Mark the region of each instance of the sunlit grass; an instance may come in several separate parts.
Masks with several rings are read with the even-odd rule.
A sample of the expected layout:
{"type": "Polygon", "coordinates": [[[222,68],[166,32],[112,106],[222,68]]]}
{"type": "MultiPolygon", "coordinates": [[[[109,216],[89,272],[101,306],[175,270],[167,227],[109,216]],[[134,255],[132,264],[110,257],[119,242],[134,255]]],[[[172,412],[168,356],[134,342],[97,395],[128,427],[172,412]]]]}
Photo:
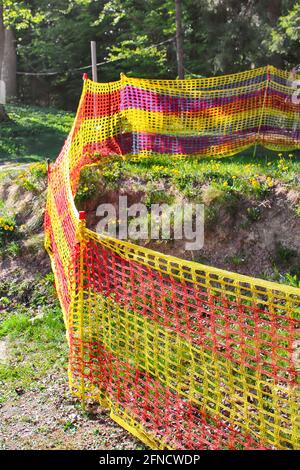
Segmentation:
{"type": "Polygon", "coordinates": [[[149,178],[167,176],[181,178],[188,177],[199,182],[207,182],[211,180],[219,180],[225,182],[231,179],[240,178],[244,179],[249,178],[269,177],[293,185],[299,185],[300,171],[300,152],[274,152],[263,149],[259,149],[254,156],[254,149],[250,149],[244,154],[236,155],[228,157],[219,158],[213,157],[182,157],[178,158],[169,156],[157,155],[152,157],[140,159],[136,158],[130,159],[124,162],[123,167],[128,173],[145,174],[149,178]]]}
{"type": "Polygon", "coordinates": [[[65,338],[65,330],[62,318],[61,310],[58,308],[52,308],[45,312],[42,318],[32,321],[26,313],[17,313],[11,316],[0,324],[0,338],[5,338],[7,343],[8,355],[7,363],[0,363],[0,402],[4,401],[10,396],[14,396],[17,391],[30,388],[36,386],[41,378],[50,370],[66,367],[67,350],[65,338]]]}
{"type": "Polygon", "coordinates": [[[39,386],[39,382],[47,372],[65,368],[67,363],[67,348],[63,318],[54,290],[52,273],[42,277],[37,276],[34,281],[9,283],[4,281],[0,282],[0,341],[4,342],[6,346],[7,357],[0,362],[0,404],[10,397],[14,397],[20,392],[39,386]]]}

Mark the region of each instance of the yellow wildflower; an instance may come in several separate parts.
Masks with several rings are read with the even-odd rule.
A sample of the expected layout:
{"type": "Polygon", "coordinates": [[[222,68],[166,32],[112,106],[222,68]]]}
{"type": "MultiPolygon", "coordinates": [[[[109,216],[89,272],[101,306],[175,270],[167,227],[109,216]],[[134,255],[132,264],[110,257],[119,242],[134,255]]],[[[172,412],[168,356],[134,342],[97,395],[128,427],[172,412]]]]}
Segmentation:
{"type": "Polygon", "coordinates": [[[260,186],[260,184],[258,180],[254,178],[253,177],[250,181],[251,185],[255,188],[259,188],[260,186]]]}

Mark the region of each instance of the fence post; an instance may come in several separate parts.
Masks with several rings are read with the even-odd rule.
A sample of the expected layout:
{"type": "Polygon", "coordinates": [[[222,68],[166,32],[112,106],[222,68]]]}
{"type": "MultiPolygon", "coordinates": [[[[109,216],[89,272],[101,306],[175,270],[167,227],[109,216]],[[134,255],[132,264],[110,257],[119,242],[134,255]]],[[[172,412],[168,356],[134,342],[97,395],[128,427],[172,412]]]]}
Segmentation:
{"type": "MultiPolygon", "coordinates": [[[[79,211],[79,222],[76,236],[79,246],[79,250],[78,254],[79,256],[78,263],[79,272],[77,290],[78,288],[77,301],[77,313],[78,331],[80,338],[80,347],[81,359],[83,360],[84,355],[85,351],[84,346],[85,337],[84,328],[84,319],[85,321],[84,312],[84,260],[85,240],[86,218],[86,211],[79,211]]],[[[80,377],[80,394],[81,404],[84,410],[85,408],[85,391],[84,368],[84,364],[82,361],[82,366],[81,371],[82,377],[80,377]]]]}
{"type": "Polygon", "coordinates": [[[98,81],[97,72],[97,64],[96,47],[96,43],[95,41],[91,41],[91,51],[92,69],[92,77],[93,81],[97,82],[98,81]]]}
{"type": "Polygon", "coordinates": [[[270,67],[268,64],[266,67],[267,80],[266,78],[266,85],[263,100],[261,113],[257,132],[255,145],[253,153],[253,158],[257,157],[256,156],[257,146],[259,142],[260,144],[260,133],[263,122],[264,113],[268,91],[269,83],[271,79],[270,71],[270,67]]]}

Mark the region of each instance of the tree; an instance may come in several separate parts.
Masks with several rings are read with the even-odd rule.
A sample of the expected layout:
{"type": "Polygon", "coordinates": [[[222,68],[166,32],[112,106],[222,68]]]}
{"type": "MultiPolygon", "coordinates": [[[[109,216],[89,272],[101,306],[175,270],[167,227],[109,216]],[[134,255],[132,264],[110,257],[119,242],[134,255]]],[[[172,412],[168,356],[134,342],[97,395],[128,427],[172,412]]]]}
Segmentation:
{"type": "MultiPolygon", "coordinates": [[[[1,0],[0,1],[0,79],[2,82],[2,66],[4,54],[4,47],[5,31],[3,19],[3,4],[1,0]]],[[[5,105],[0,103],[0,122],[2,122],[8,120],[8,117],[4,106],[5,105]]],[[[3,98],[5,99],[5,95],[3,98]]]]}
{"type": "Polygon", "coordinates": [[[176,22],[176,43],[177,55],[178,77],[180,79],[184,79],[184,74],[183,53],[183,42],[182,21],[182,7],[181,0],[175,0],[176,22]]]}
{"type": "Polygon", "coordinates": [[[299,5],[291,0],[183,0],[106,0],[17,0],[4,0],[4,25],[15,34],[17,43],[18,70],[38,73],[51,70],[59,73],[51,75],[18,76],[18,88],[21,97],[28,102],[75,109],[81,89],[83,71],[77,69],[90,63],[90,39],[97,40],[97,60],[105,63],[98,68],[99,81],[117,80],[122,72],[130,76],[173,79],[177,76],[183,77],[183,58],[179,38],[183,36],[181,27],[177,28],[177,48],[175,47],[176,25],[176,4],[181,7],[181,15],[184,28],[184,68],[186,77],[195,75],[210,76],[216,74],[231,73],[272,63],[279,67],[290,66],[300,62],[299,37],[299,5]]]}
{"type": "Polygon", "coordinates": [[[284,11],[281,11],[274,28],[272,29],[270,37],[268,39],[268,46],[272,53],[280,56],[284,65],[291,67],[291,65],[300,65],[300,53],[299,49],[300,35],[300,7],[299,3],[290,2],[290,3],[284,11]]]}
{"type": "Polygon", "coordinates": [[[18,67],[20,71],[40,72],[49,70],[59,71],[56,75],[29,77],[21,77],[21,92],[33,102],[33,94],[37,94],[37,99],[48,105],[53,105],[64,108],[75,108],[82,85],[82,71],[77,69],[90,63],[90,39],[97,40],[97,60],[108,62],[98,69],[99,81],[117,80],[121,72],[140,77],[174,78],[176,74],[176,54],[174,46],[175,30],[175,19],[174,0],[125,0],[121,2],[117,0],[89,0],[32,0],[30,4],[32,14],[43,13],[44,17],[40,23],[31,28],[18,30],[18,67]]]}
{"type": "Polygon", "coordinates": [[[6,99],[9,100],[17,96],[17,58],[15,42],[15,37],[13,29],[5,29],[4,36],[4,50],[2,62],[2,79],[6,85],[6,99]]]}
{"type": "Polygon", "coordinates": [[[0,0],[1,4],[1,58],[0,62],[1,78],[4,81],[6,90],[6,99],[8,100],[17,96],[17,58],[15,33],[27,29],[33,25],[39,23],[43,17],[39,11],[37,14],[33,14],[31,4],[28,0],[20,0],[16,2],[13,0],[0,0]]]}

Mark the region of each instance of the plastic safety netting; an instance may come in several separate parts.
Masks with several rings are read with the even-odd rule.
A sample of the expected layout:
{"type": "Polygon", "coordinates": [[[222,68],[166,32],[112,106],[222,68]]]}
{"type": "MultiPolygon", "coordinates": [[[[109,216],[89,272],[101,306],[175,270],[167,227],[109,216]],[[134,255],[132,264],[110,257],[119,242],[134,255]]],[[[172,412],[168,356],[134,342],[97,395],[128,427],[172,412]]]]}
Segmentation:
{"type": "Polygon", "coordinates": [[[153,448],[186,449],[299,449],[299,401],[300,289],[248,277],[168,256],[130,243],[92,232],[79,217],[74,201],[81,169],[113,158],[140,157],[161,153],[176,156],[208,155],[223,156],[236,153],[254,144],[281,150],[300,148],[300,107],[291,100],[294,90],[289,73],[267,67],[233,75],[184,81],[143,80],[122,76],[120,81],[102,84],[85,79],[83,91],[75,121],[60,155],[50,170],[45,222],[46,246],[51,258],[59,298],[63,309],[69,343],[69,374],[71,390],[80,398],[97,400],[110,409],[112,418],[153,448]]]}

